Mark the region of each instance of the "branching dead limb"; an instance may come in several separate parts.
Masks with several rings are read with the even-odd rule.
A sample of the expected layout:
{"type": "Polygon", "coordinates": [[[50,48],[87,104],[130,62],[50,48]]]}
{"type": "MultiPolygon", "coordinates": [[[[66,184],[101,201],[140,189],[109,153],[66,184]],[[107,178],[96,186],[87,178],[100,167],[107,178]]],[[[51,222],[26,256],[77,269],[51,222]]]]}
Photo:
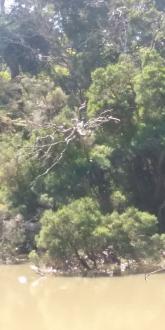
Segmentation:
{"type": "Polygon", "coordinates": [[[47,135],[43,136],[37,137],[34,145],[32,150],[31,157],[34,159],[38,159],[43,162],[45,167],[46,163],[53,158],[53,154],[56,153],[55,159],[52,162],[43,173],[37,176],[33,184],[41,177],[46,175],[58,164],[59,164],[64,155],[67,150],[69,144],[70,144],[77,139],[82,142],[85,137],[90,137],[92,133],[105,124],[111,121],[117,122],[121,121],[117,118],[113,117],[110,110],[105,110],[97,117],[89,120],[85,122],[79,120],[76,116],[71,120],[70,127],[68,127],[68,124],[58,125],[54,123],[49,123],[45,125],[35,125],[35,123],[30,123],[31,128],[39,131],[44,129],[46,134],[47,135]]]}

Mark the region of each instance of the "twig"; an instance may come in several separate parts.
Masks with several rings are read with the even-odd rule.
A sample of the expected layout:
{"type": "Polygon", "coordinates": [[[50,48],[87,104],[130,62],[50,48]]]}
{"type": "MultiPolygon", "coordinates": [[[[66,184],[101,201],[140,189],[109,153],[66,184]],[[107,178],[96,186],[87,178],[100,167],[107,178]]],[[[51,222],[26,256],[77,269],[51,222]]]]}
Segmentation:
{"type": "Polygon", "coordinates": [[[146,281],[148,277],[154,274],[158,273],[162,271],[165,271],[165,268],[162,268],[158,269],[149,273],[145,273],[145,279],[146,281]]]}

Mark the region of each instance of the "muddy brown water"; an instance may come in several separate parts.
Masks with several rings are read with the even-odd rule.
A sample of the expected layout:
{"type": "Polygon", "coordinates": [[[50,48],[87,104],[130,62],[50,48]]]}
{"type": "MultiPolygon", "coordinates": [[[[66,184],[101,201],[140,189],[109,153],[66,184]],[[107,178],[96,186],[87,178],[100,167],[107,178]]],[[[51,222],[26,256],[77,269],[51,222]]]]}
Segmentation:
{"type": "Polygon", "coordinates": [[[0,330],[156,330],[165,330],[165,274],[151,276],[146,282],[143,275],[113,278],[58,278],[54,277],[40,278],[30,270],[29,266],[0,266],[0,330]]]}

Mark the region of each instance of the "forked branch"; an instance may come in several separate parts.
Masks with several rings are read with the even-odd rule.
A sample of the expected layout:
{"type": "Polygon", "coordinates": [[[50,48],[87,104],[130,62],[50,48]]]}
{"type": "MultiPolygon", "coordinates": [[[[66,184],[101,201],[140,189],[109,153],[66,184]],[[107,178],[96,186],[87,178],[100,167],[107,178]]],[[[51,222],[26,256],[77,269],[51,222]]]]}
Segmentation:
{"type": "MultiPolygon", "coordinates": [[[[79,120],[76,116],[72,119],[69,128],[68,124],[58,125],[54,123],[49,123],[44,126],[45,135],[37,137],[32,151],[32,157],[36,159],[36,158],[43,162],[44,166],[49,165],[40,175],[38,175],[35,181],[41,177],[46,175],[60,162],[64,155],[67,150],[69,144],[76,140],[83,141],[83,139],[87,137],[89,138],[91,134],[106,123],[112,121],[117,122],[121,121],[117,118],[113,117],[110,110],[105,110],[97,117],[89,120],[85,122],[79,120]]],[[[32,124],[33,128],[39,130],[37,131],[43,130],[43,126],[37,126],[34,124],[32,124]]]]}

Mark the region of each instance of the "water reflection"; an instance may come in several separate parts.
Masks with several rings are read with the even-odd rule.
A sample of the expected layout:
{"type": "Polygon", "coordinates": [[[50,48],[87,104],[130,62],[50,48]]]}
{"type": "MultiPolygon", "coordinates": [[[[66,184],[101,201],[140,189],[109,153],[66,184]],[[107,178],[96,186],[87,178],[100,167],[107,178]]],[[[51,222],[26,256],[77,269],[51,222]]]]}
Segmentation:
{"type": "Polygon", "coordinates": [[[164,275],[153,276],[146,283],[143,276],[139,276],[120,278],[87,279],[83,278],[40,278],[33,274],[27,266],[8,266],[4,267],[0,267],[0,330],[88,330],[147,330],[164,329],[165,283],[164,275]],[[21,277],[27,279],[23,285],[17,279],[21,277]]]}

